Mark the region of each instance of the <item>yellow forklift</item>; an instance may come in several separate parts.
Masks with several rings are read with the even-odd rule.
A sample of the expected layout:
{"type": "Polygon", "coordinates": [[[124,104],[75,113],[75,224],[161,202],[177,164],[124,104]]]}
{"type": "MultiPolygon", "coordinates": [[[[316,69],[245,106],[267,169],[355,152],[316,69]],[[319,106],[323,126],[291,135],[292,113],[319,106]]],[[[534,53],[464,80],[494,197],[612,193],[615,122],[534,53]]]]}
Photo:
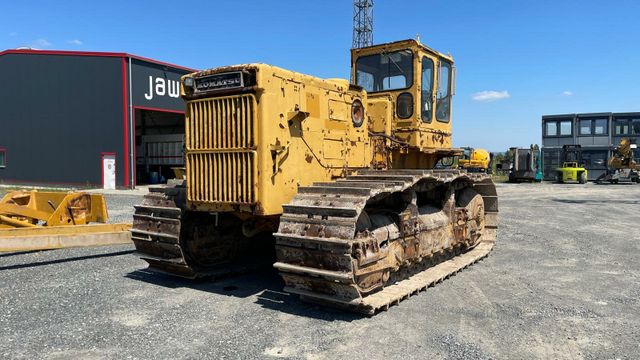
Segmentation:
{"type": "Polygon", "coordinates": [[[564,145],[562,152],[562,167],[556,169],[556,182],[560,183],[573,182],[577,182],[584,185],[587,182],[588,172],[584,165],[582,158],[582,151],[580,145],[564,145]]]}

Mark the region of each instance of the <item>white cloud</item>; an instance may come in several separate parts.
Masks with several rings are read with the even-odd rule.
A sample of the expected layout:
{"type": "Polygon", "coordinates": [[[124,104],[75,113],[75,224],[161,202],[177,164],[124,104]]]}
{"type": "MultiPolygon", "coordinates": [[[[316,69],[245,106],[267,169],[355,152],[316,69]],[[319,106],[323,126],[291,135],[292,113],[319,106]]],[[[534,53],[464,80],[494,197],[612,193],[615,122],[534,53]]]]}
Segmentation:
{"type": "Polygon", "coordinates": [[[483,102],[491,102],[509,98],[510,94],[506,90],[502,91],[497,91],[490,90],[478,92],[472,95],[472,99],[476,101],[483,102]]]}
{"type": "Polygon", "coordinates": [[[67,41],[69,44],[76,45],[78,46],[83,45],[83,42],[77,39],[75,39],[67,41]]]}
{"type": "Polygon", "coordinates": [[[574,93],[571,91],[563,91],[562,94],[564,96],[572,96],[574,93]]]}
{"type": "Polygon", "coordinates": [[[32,48],[39,49],[50,47],[54,45],[45,39],[37,39],[28,44],[27,46],[32,48]]]}

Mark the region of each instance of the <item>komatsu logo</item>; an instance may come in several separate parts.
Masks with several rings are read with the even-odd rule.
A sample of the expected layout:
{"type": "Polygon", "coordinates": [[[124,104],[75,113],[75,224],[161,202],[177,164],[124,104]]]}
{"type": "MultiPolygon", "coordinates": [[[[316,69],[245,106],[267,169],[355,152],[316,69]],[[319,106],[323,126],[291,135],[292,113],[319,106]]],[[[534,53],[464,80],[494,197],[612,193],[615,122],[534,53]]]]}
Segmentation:
{"type": "Polygon", "coordinates": [[[195,86],[197,91],[219,90],[237,88],[244,86],[243,81],[242,72],[233,72],[227,73],[217,74],[205,77],[196,79],[196,83],[195,86]]]}
{"type": "Polygon", "coordinates": [[[148,91],[144,95],[146,100],[152,100],[154,97],[154,95],[161,96],[168,96],[172,98],[178,98],[180,94],[179,93],[179,81],[170,80],[158,77],[154,78],[153,76],[149,76],[149,86],[148,91]]]}

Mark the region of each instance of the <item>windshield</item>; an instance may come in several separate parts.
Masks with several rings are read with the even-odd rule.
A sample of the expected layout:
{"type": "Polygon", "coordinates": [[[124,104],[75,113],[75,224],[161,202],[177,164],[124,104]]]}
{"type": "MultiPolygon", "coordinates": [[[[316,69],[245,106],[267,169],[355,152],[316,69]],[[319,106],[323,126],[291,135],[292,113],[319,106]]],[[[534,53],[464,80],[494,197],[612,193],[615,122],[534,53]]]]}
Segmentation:
{"type": "Polygon", "coordinates": [[[356,62],[356,84],[362,87],[368,92],[376,92],[403,89],[411,87],[413,82],[413,53],[409,50],[402,50],[394,52],[378,54],[360,57],[356,62]]]}

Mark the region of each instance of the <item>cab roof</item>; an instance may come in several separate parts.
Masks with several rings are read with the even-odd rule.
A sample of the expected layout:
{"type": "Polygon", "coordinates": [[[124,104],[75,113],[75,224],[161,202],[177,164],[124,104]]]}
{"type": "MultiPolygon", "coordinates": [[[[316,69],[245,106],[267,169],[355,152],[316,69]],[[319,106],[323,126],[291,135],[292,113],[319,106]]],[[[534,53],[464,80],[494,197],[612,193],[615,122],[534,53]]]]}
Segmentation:
{"type": "Polygon", "coordinates": [[[424,51],[432,54],[443,59],[453,62],[453,56],[439,52],[421,43],[418,40],[412,39],[403,40],[379,44],[374,45],[366,47],[352,49],[352,55],[367,54],[375,53],[380,49],[388,49],[397,50],[409,48],[419,48],[424,51]]]}

